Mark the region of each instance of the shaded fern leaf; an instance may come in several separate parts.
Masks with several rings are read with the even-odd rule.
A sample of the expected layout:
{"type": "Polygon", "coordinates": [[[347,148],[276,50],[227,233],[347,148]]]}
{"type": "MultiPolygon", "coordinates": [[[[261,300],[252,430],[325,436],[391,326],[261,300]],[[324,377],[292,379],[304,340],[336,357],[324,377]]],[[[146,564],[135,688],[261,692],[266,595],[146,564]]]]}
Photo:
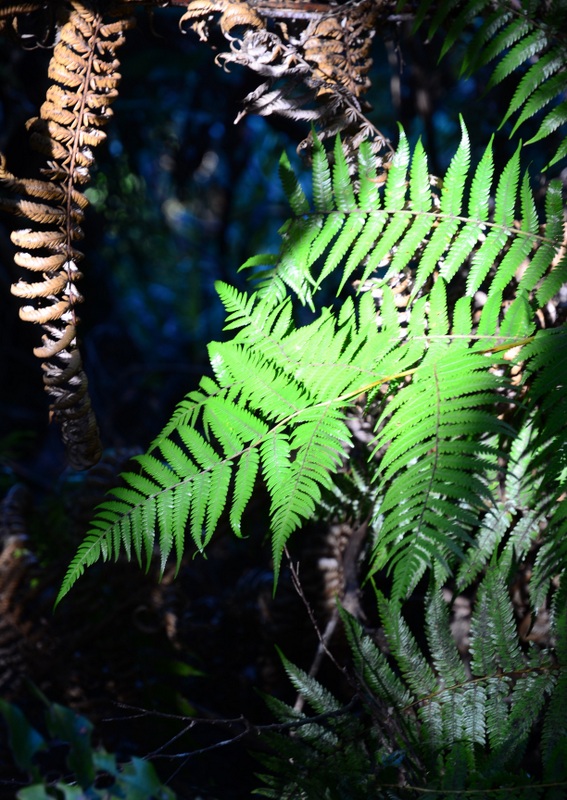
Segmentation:
{"type": "Polygon", "coordinates": [[[318,713],[312,718],[271,697],[265,697],[266,704],[280,723],[291,728],[292,736],[270,731],[262,734],[263,744],[269,747],[273,754],[260,753],[256,756],[266,770],[258,776],[264,784],[254,793],[263,797],[274,798],[345,798],[364,800],[368,797],[383,798],[395,798],[399,795],[382,789],[381,784],[395,781],[399,774],[399,766],[404,757],[402,752],[393,753],[382,732],[368,717],[353,712],[351,703],[343,705],[315,679],[308,675],[281,656],[288,676],[301,695],[318,713]]]}
{"type": "Polygon", "coordinates": [[[487,477],[495,468],[498,451],[493,437],[514,435],[506,424],[489,413],[488,406],[495,401],[500,379],[487,370],[487,356],[472,352],[457,339],[445,346],[437,360],[424,364],[415,374],[411,384],[390,400],[377,424],[376,449],[387,448],[381,461],[381,492],[383,499],[376,509],[377,535],[372,556],[372,570],[387,568],[395,572],[394,595],[401,598],[414,588],[429,564],[437,560],[447,575],[454,561],[463,557],[462,549],[476,530],[480,513],[493,500],[487,477]],[[464,374],[468,376],[466,384],[461,383],[464,374]]]}
{"type": "MultiPolygon", "coordinates": [[[[567,782],[567,721],[564,711],[567,698],[567,671],[564,667],[567,663],[567,608],[555,605],[553,611],[554,627],[557,632],[556,654],[558,663],[563,669],[558,670],[557,680],[550,696],[549,706],[544,718],[542,738],[542,758],[544,766],[544,779],[551,783],[567,782]]],[[[558,787],[550,791],[550,800],[560,800],[562,788],[558,787]]]]}
{"type": "MultiPolygon", "coordinates": [[[[518,75],[518,84],[501,123],[501,127],[514,115],[518,114],[511,136],[529,119],[538,114],[546,114],[537,132],[526,144],[539,142],[567,124],[567,103],[561,101],[567,88],[567,52],[565,34],[567,27],[567,4],[562,0],[550,3],[530,0],[523,0],[515,6],[511,4],[494,4],[485,0],[448,0],[439,5],[429,24],[429,37],[444,27],[444,42],[441,55],[445,55],[454,45],[463,41],[463,32],[467,27],[474,31],[461,58],[461,74],[470,76],[483,66],[498,59],[487,88],[497,85],[510,75],[518,75]]],[[[556,163],[567,155],[567,137],[563,136],[557,151],[550,161],[548,167],[556,163]]],[[[418,16],[417,24],[425,22],[425,13],[418,16]]]]}
{"type": "MultiPolygon", "coordinates": [[[[527,656],[521,650],[508,591],[498,571],[492,568],[481,583],[479,599],[472,613],[471,632],[473,659],[469,671],[458,651],[451,632],[448,605],[435,586],[427,595],[425,631],[429,650],[424,651],[401,614],[399,604],[377,594],[380,614],[388,642],[391,662],[371,643],[359,624],[342,611],[357,673],[378,701],[387,702],[393,709],[399,731],[405,731],[404,741],[423,762],[422,775],[430,775],[425,784],[428,789],[462,792],[508,786],[509,797],[523,786],[539,790],[522,765],[524,751],[530,736],[543,718],[548,735],[549,754],[555,759],[561,749],[554,746],[551,724],[558,718],[553,703],[566,701],[563,677],[567,664],[558,651],[559,664],[555,663],[551,654],[533,649],[527,656]]],[[[552,764],[559,781],[563,779],[565,766],[554,760],[552,764]]]]}
{"type": "MultiPolygon", "coordinates": [[[[544,529],[543,542],[536,559],[532,581],[533,602],[536,608],[542,605],[548,592],[550,582],[556,575],[564,575],[567,569],[567,501],[564,496],[567,485],[567,389],[564,378],[567,367],[567,338],[565,327],[553,330],[540,331],[524,351],[526,362],[524,381],[529,390],[527,398],[524,425],[532,429],[532,434],[525,443],[524,454],[530,468],[523,481],[524,491],[533,491],[535,496],[532,505],[544,529]]],[[[534,534],[539,532],[539,525],[534,534]]]]}
{"type": "Polygon", "coordinates": [[[318,712],[315,722],[272,698],[266,700],[279,721],[293,725],[293,736],[269,735],[274,755],[261,758],[268,771],[261,776],[269,788],[258,792],[267,797],[387,797],[385,784],[404,787],[404,793],[417,796],[429,792],[452,798],[470,793],[521,798],[562,796],[539,785],[527,767],[523,754],[530,738],[543,720],[544,744],[541,754],[541,771],[549,783],[565,781],[566,772],[561,734],[565,726],[561,710],[566,702],[567,641],[564,610],[556,609],[555,629],[558,636],[557,659],[534,648],[526,655],[520,648],[507,589],[497,570],[491,569],[481,583],[479,599],[472,613],[473,660],[469,668],[463,659],[452,636],[449,607],[438,588],[433,585],[426,598],[425,633],[428,647],[421,646],[400,611],[400,605],[377,593],[380,616],[388,643],[388,656],[378,648],[367,631],[343,609],[339,611],[352,655],[354,674],[350,677],[357,703],[356,713],[342,713],[347,709],[314,679],[284,660],[284,665],[295,687],[318,712]],[[358,736],[357,760],[350,749],[354,736],[358,736]],[[378,785],[367,782],[371,773],[378,777],[378,785]],[[344,785],[340,778],[347,773],[351,783],[344,785]]]}

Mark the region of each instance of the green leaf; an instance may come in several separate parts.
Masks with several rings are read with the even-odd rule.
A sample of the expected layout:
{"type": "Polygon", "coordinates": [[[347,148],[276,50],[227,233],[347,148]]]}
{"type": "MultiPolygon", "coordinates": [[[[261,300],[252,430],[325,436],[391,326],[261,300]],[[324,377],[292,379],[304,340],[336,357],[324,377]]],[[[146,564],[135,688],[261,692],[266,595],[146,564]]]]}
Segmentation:
{"type": "Polygon", "coordinates": [[[175,796],[172,790],[164,786],[159,779],[152,764],[140,758],[134,757],[130,761],[122,765],[117,783],[123,793],[125,800],[174,800],[175,796]]]}
{"type": "Polygon", "coordinates": [[[46,714],[47,727],[51,736],[59,739],[69,744],[69,753],[67,757],[68,766],[73,772],[82,788],[86,789],[93,784],[95,777],[91,739],[93,724],[86,718],[71,709],[56,703],[51,703],[48,708],[46,714]]]}
{"type": "MultiPolygon", "coordinates": [[[[287,154],[284,152],[280,158],[279,167],[279,176],[287,198],[293,213],[299,216],[309,211],[309,203],[293,171],[287,154]]],[[[252,266],[247,261],[245,266],[248,265],[252,266]]]]}
{"type": "MultiPolygon", "coordinates": [[[[54,800],[54,794],[48,794],[47,789],[44,783],[40,784],[36,784],[19,790],[16,796],[18,800],[54,800]]],[[[82,791],[78,786],[79,798],[81,797],[82,791]]]]}
{"type": "Polygon", "coordinates": [[[40,751],[46,748],[46,742],[39,732],[31,726],[22,711],[15,705],[0,698],[0,712],[3,716],[8,728],[10,750],[19,769],[30,774],[34,779],[39,776],[38,768],[33,761],[33,757],[40,751]]]}

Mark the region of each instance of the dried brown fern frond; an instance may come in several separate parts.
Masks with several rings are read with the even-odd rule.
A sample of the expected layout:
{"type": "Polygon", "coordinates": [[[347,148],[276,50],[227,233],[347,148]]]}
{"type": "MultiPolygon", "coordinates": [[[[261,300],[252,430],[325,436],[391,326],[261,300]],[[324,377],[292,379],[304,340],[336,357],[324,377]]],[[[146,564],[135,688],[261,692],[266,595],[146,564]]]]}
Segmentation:
{"type": "Polygon", "coordinates": [[[63,14],[58,38],[49,66],[48,75],[52,81],[39,114],[27,122],[31,146],[49,158],[41,179],[20,179],[8,172],[4,159],[0,159],[0,183],[19,197],[0,200],[1,207],[32,222],[34,227],[14,231],[11,239],[21,250],[15,254],[15,262],[33,273],[33,280],[21,279],[12,286],[12,294],[29,301],[20,310],[21,319],[40,324],[44,328],[43,343],[33,351],[43,362],[45,388],[51,399],[51,416],[60,426],[71,466],[78,469],[88,468],[99,459],[101,449],[96,421],[92,410],[77,340],[77,306],[83,299],[76,285],[81,275],[78,265],[83,256],[74,244],[83,237],[81,226],[87,201],[81,189],[89,180],[94,158],[92,149],[106,138],[102,128],[111,115],[110,105],[117,95],[119,61],[114,57],[132,21],[125,18],[105,23],[102,16],[87,3],[72,0],[60,8],[63,14]]]}
{"type": "Polygon", "coordinates": [[[30,493],[22,484],[15,484],[0,502],[0,691],[3,696],[17,688],[21,680],[24,666],[23,639],[27,631],[25,621],[21,619],[21,585],[35,560],[27,548],[27,536],[26,513],[30,500],[30,493]]]}
{"type": "Polygon", "coordinates": [[[28,2],[0,2],[0,34],[5,33],[17,40],[26,49],[32,49],[38,46],[45,47],[54,30],[54,14],[57,3],[46,0],[32,0],[28,2]]]}
{"type": "Polygon", "coordinates": [[[0,30],[8,24],[13,25],[18,15],[26,14],[43,9],[46,5],[45,0],[33,0],[30,2],[17,2],[4,4],[0,9],[0,30]]]}
{"type": "MultiPolygon", "coordinates": [[[[295,120],[308,121],[315,125],[320,138],[326,138],[340,132],[346,148],[354,151],[363,139],[371,139],[376,152],[389,147],[389,143],[366,118],[362,97],[369,85],[367,74],[371,65],[370,51],[372,39],[380,20],[386,17],[390,9],[388,0],[358,0],[340,5],[296,2],[262,2],[258,0],[191,0],[180,21],[180,25],[188,24],[204,41],[208,40],[211,24],[216,17],[221,31],[230,44],[230,50],[217,56],[217,62],[227,70],[231,64],[243,64],[267,79],[243,100],[244,109],[237,119],[250,112],[264,116],[278,114],[295,120]]],[[[299,147],[311,149],[312,141],[309,135],[299,147]]]]}

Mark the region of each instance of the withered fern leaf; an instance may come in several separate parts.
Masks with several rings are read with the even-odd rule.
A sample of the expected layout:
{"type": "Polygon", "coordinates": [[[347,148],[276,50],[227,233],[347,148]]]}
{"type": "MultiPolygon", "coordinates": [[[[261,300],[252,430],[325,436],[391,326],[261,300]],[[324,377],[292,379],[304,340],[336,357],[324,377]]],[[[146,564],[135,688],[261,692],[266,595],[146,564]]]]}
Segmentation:
{"type": "MultiPolygon", "coordinates": [[[[260,5],[250,0],[190,0],[180,23],[191,27],[204,42],[209,39],[211,22],[214,18],[229,44],[229,50],[216,56],[216,63],[228,70],[234,63],[245,66],[264,78],[262,83],[245,97],[241,114],[278,115],[297,121],[308,122],[315,126],[321,139],[331,137],[340,132],[349,153],[354,152],[363,139],[372,139],[375,152],[387,157],[391,148],[388,141],[372,124],[365,114],[368,107],[363,98],[370,85],[368,74],[372,64],[371,43],[379,24],[386,21],[390,10],[388,4],[365,0],[354,3],[321,5],[315,13],[290,4],[286,6],[260,5]]],[[[301,144],[302,149],[311,150],[313,139],[310,134],[301,144]]]]}
{"type": "Polygon", "coordinates": [[[82,223],[87,200],[82,189],[89,180],[94,160],[92,149],[106,138],[102,128],[109,118],[120,78],[116,53],[123,42],[125,30],[133,24],[129,18],[107,22],[87,4],[74,0],[66,8],[48,70],[51,83],[38,116],[27,121],[31,146],[48,158],[40,179],[18,178],[9,172],[4,157],[0,162],[0,185],[18,196],[0,198],[0,207],[26,220],[32,227],[13,231],[11,239],[20,250],[15,254],[15,263],[32,273],[33,280],[21,279],[12,286],[12,293],[26,301],[20,310],[21,319],[43,326],[43,343],[33,351],[43,362],[45,388],[51,398],[51,417],[60,427],[70,463],[76,469],[86,469],[99,459],[101,451],[97,425],[91,405],[77,338],[78,306],[83,300],[77,285],[81,275],[78,265],[83,257],[75,243],[83,237],[82,223]]]}

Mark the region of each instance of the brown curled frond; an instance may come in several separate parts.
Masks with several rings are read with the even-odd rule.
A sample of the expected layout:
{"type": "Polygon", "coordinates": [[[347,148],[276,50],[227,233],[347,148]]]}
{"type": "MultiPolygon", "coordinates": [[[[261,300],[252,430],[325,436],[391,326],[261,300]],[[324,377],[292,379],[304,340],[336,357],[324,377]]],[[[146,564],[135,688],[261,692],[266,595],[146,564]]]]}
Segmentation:
{"type": "MultiPolygon", "coordinates": [[[[381,150],[392,152],[391,144],[366,118],[363,96],[369,86],[368,72],[371,66],[370,47],[377,27],[392,9],[389,0],[358,0],[341,4],[312,3],[307,11],[295,3],[263,3],[258,0],[190,0],[180,22],[181,27],[190,26],[205,42],[208,38],[211,24],[215,21],[230,44],[230,50],[218,55],[215,61],[226,69],[232,64],[245,65],[265,78],[264,82],[244,98],[244,108],[236,121],[249,112],[264,115],[277,114],[298,121],[308,121],[315,125],[321,139],[341,133],[346,150],[353,153],[363,139],[370,139],[377,155],[381,150]]],[[[309,135],[299,147],[310,151],[313,142],[309,135]]]]}
{"type": "Polygon", "coordinates": [[[7,31],[17,34],[18,28],[18,15],[25,15],[44,10],[46,3],[42,0],[36,0],[36,2],[19,2],[3,4],[0,8],[0,33],[7,31]]]}
{"type": "Polygon", "coordinates": [[[84,236],[81,226],[87,201],[82,188],[89,180],[94,158],[92,149],[106,139],[102,128],[111,115],[109,106],[116,96],[120,78],[116,53],[132,20],[116,19],[108,23],[89,1],[71,0],[59,8],[65,8],[48,72],[51,82],[38,115],[27,122],[31,145],[48,159],[40,179],[16,177],[8,171],[4,158],[0,156],[0,185],[13,196],[0,198],[0,207],[28,220],[33,226],[12,232],[12,241],[20,249],[15,255],[15,262],[32,276],[31,280],[20,279],[12,287],[12,293],[27,302],[20,308],[20,318],[43,326],[42,345],[34,349],[35,355],[43,360],[44,385],[51,399],[51,417],[60,427],[71,465],[78,469],[87,468],[99,460],[101,449],[96,421],[92,410],[77,340],[78,305],[83,299],[77,285],[81,275],[76,264],[84,257],[74,244],[84,236]]]}

